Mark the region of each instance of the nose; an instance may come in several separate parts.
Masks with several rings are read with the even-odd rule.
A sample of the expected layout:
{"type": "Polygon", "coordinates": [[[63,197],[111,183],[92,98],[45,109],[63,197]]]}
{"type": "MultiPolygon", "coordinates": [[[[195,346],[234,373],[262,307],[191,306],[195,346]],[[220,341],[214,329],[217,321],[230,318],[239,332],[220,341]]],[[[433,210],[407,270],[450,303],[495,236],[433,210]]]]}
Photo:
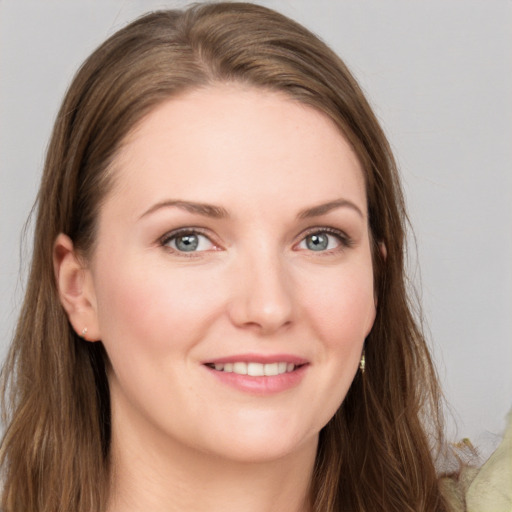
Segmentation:
{"type": "Polygon", "coordinates": [[[276,257],[271,255],[261,256],[254,255],[238,265],[234,276],[232,300],[229,306],[229,316],[234,324],[239,327],[251,329],[262,335],[274,333],[290,325],[294,319],[295,301],[292,282],[284,264],[276,257]]]}

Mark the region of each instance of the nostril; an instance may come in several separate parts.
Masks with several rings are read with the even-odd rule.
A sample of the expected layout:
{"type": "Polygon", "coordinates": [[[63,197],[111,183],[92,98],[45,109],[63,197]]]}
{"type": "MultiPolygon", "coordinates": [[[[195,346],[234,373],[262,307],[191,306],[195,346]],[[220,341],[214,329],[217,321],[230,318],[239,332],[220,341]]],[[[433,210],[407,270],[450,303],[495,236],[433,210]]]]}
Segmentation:
{"type": "Polygon", "coordinates": [[[294,318],[294,291],[290,283],[285,262],[280,262],[279,249],[268,245],[259,247],[258,251],[239,252],[237,262],[237,271],[232,274],[233,279],[231,283],[232,299],[229,305],[229,312],[232,322],[238,327],[251,330],[261,334],[268,334],[290,326],[294,318]]]}

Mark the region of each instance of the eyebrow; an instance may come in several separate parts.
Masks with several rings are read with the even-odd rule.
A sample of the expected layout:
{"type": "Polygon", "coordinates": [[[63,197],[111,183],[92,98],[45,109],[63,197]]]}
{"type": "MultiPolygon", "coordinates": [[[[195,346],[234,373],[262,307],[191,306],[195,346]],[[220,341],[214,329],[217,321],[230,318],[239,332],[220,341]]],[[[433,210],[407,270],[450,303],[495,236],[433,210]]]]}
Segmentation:
{"type": "MultiPolygon", "coordinates": [[[[212,218],[225,218],[229,217],[228,211],[222,207],[204,203],[200,203],[181,200],[165,200],[154,205],[143,213],[140,218],[147,216],[162,208],[175,207],[196,214],[212,218]]],[[[309,208],[300,211],[296,218],[305,219],[324,215],[335,209],[345,207],[352,209],[360,216],[364,219],[364,214],[356,204],[346,199],[338,199],[309,208]]]]}
{"type": "Polygon", "coordinates": [[[227,210],[221,207],[203,203],[192,202],[180,200],[167,200],[155,204],[143,213],[140,218],[142,218],[153,213],[158,210],[163,208],[174,207],[179,208],[192,213],[214,218],[225,218],[229,216],[227,210]]]}
{"type": "Polygon", "coordinates": [[[338,199],[316,206],[302,210],[298,215],[298,219],[305,219],[320,216],[326,214],[334,209],[343,207],[347,207],[355,211],[358,215],[364,219],[364,215],[361,209],[354,203],[348,200],[344,199],[338,199]]]}

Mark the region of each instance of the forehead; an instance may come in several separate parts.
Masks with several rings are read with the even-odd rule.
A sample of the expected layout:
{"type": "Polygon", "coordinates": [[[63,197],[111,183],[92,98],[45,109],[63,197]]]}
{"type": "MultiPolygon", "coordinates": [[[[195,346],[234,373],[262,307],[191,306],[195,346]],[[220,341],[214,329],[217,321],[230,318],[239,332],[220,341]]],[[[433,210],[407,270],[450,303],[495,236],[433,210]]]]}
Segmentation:
{"type": "Polygon", "coordinates": [[[134,188],[140,193],[151,190],[167,194],[194,195],[193,199],[208,201],[219,198],[229,189],[249,199],[262,190],[270,197],[285,194],[308,195],[312,202],[325,199],[333,188],[345,189],[353,194],[362,195],[365,204],[364,177],[358,158],[350,145],[330,118],[316,110],[280,93],[234,85],[221,85],[192,91],[159,105],[134,128],[126,138],[114,163],[114,189],[134,188]]]}

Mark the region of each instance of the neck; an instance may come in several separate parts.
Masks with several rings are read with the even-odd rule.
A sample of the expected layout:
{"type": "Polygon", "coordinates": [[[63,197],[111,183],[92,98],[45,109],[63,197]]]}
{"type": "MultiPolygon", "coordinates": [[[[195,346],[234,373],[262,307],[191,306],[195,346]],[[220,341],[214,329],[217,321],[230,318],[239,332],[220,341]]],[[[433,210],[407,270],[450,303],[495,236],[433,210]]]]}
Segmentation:
{"type": "Polygon", "coordinates": [[[234,461],[215,455],[203,453],[163,437],[141,436],[126,423],[119,429],[114,420],[111,451],[111,490],[108,512],[133,512],[143,510],[155,512],[232,512],[310,512],[309,487],[312,477],[316,451],[317,438],[292,453],[274,460],[256,461],[234,461]]]}

